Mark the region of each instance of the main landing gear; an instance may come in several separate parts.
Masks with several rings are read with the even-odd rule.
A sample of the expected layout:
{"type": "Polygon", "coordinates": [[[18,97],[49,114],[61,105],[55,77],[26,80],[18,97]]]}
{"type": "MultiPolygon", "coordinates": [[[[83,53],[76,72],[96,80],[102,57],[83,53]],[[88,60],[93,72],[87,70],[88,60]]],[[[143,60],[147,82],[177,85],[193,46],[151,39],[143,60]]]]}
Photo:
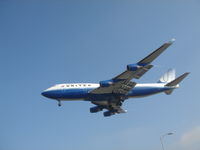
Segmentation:
{"type": "Polygon", "coordinates": [[[62,106],[61,102],[62,101],[58,100],[58,105],[59,107],[62,106]]]}

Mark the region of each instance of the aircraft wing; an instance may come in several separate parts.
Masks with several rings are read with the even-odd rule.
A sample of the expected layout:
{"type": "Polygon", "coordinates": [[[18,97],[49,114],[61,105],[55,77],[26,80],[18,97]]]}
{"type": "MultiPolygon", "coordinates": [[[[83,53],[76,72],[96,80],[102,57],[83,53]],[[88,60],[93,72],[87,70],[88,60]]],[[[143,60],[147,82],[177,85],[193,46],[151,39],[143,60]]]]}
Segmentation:
{"type": "Polygon", "coordinates": [[[92,94],[107,94],[111,93],[122,94],[126,95],[136,84],[135,82],[123,80],[121,81],[119,81],[115,83],[108,87],[100,87],[95,89],[90,92],[92,94]]]}
{"type": "Polygon", "coordinates": [[[136,70],[134,71],[130,71],[128,70],[128,66],[131,66],[129,67],[136,65],[136,64],[131,64],[127,66],[127,70],[122,73],[119,75],[113,78],[114,79],[121,79],[130,80],[134,78],[138,79],[145,73],[154,66],[149,64],[154,60],[163,52],[176,40],[174,39],[173,39],[170,41],[165,43],[157,49],[151,53],[143,59],[137,63],[140,67],[136,70]]]}
{"type": "Polygon", "coordinates": [[[174,41],[174,39],[173,39],[170,41],[165,43],[157,49],[151,53],[143,59],[137,63],[135,64],[131,64],[127,65],[127,70],[115,77],[110,80],[102,81],[100,81],[100,87],[89,92],[92,94],[106,94],[111,93],[122,94],[124,95],[128,93],[136,84],[136,83],[131,81],[133,78],[138,79],[143,75],[154,66],[150,63],[154,60],[171,45],[174,41]]]}

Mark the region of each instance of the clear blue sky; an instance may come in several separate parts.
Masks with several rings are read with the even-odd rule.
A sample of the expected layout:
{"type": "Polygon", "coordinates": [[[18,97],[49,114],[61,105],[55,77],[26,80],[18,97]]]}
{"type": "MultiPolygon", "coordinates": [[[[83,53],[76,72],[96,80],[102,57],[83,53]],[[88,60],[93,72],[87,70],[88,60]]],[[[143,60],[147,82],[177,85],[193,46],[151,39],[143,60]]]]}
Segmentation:
{"type": "Polygon", "coordinates": [[[164,137],[166,149],[175,150],[200,150],[200,112],[199,79],[200,73],[199,68],[200,44],[200,0],[170,0],[166,1],[156,0],[122,0],[98,0],[70,0],[21,0],[17,1],[11,0],[0,0],[0,67],[1,71],[0,80],[1,87],[0,114],[0,150],[103,150],[134,150],[157,150],[161,149],[159,138],[162,134],[169,132],[176,132],[173,136],[164,137]],[[169,68],[177,68],[177,75],[187,71],[192,72],[188,78],[184,81],[179,89],[169,96],[162,94],[140,99],[130,99],[124,103],[124,108],[128,110],[127,114],[116,115],[109,118],[103,118],[102,113],[90,114],[88,109],[93,105],[88,102],[65,102],[61,108],[57,108],[57,102],[40,96],[41,91],[57,83],[70,82],[97,82],[101,80],[109,79],[125,70],[127,64],[136,62],[171,38],[176,38],[176,42],[154,62],[155,67],[136,82],[156,82],[163,73],[169,68]]]}

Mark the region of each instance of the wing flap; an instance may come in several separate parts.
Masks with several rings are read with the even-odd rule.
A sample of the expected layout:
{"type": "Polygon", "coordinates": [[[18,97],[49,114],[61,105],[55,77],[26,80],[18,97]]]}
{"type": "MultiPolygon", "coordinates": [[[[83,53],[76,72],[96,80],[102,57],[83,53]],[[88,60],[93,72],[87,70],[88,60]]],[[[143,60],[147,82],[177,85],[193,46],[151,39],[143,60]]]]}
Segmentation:
{"type": "Polygon", "coordinates": [[[154,66],[152,65],[148,65],[143,67],[142,67],[139,69],[138,70],[135,75],[135,78],[138,79],[142,76],[149,70],[154,66]]]}
{"type": "Polygon", "coordinates": [[[135,87],[136,83],[134,82],[126,82],[128,83],[121,84],[120,87],[116,88],[113,89],[113,93],[126,95],[129,91],[135,87]]]}
{"type": "Polygon", "coordinates": [[[122,73],[119,75],[113,78],[113,80],[130,80],[134,78],[138,79],[143,75],[154,66],[152,65],[145,65],[147,66],[143,66],[138,69],[139,70],[133,71],[129,71],[127,70],[122,73]]]}
{"type": "Polygon", "coordinates": [[[124,80],[117,82],[112,85],[108,87],[100,87],[91,91],[90,93],[93,94],[107,94],[109,93],[122,94],[126,95],[136,84],[137,83],[133,82],[124,80]]]}

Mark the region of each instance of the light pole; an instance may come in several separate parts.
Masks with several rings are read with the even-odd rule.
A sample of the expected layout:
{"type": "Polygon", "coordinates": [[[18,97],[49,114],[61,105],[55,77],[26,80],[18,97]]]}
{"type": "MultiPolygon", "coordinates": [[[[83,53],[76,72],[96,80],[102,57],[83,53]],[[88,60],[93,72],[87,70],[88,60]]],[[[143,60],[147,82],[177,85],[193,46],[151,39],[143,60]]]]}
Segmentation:
{"type": "Polygon", "coordinates": [[[163,135],[160,137],[161,144],[162,146],[162,150],[164,150],[163,138],[166,136],[171,135],[174,133],[167,133],[163,135]]]}

